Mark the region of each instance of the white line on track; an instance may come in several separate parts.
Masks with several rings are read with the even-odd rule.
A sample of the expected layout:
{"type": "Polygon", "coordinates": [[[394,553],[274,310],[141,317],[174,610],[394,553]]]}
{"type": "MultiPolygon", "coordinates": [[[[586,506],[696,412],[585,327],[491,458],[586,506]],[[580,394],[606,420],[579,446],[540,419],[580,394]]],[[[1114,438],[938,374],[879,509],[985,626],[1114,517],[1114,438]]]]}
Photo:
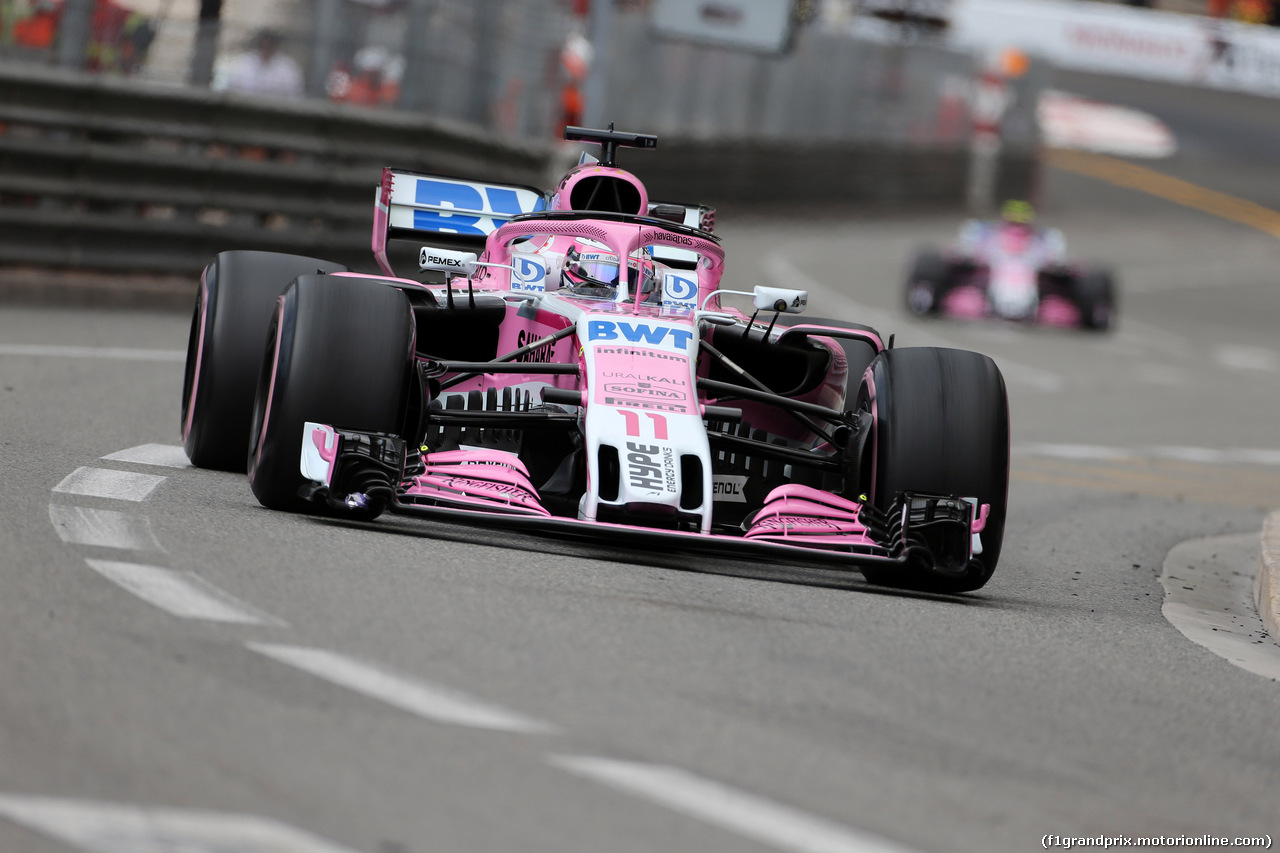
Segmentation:
{"type": "Polygon", "coordinates": [[[553,756],[547,758],[553,766],[638,796],[760,842],[785,850],[803,853],[906,853],[911,849],[896,843],[722,784],[671,766],[648,764],[585,756],[553,756]]]}
{"type": "Polygon", "coordinates": [[[239,624],[285,626],[285,622],[238,599],[193,573],[134,563],[93,559],[86,559],[89,567],[134,595],[178,617],[239,624]]]}
{"type": "MultiPolygon", "coordinates": [[[[840,313],[852,321],[871,325],[887,337],[896,327],[902,325],[901,319],[891,312],[866,306],[833,289],[799,270],[780,253],[770,253],[765,260],[765,271],[783,286],[800,287],[812,294],[821,293],[824,301],[838,304],[840,313]]],[[[1057,373],[1012,361],[1002,357],[996,361],[1002,373],[1011,385],[1018,385],[1043,393],[1058,393],[1066,387],[1066,379],[1057,373]]],[[[912,333],[918,336],[921,345],[953,348],[959,346],[931,331],[923,331],[913,328],[912,333]]]]}
{"type": "Polygon", "coordinates": [[[0,346],[0,355],[47,357],[58,357],[150,361],[173,362],[184,362],[186,357],[185,351],[124,348],[101,348],[45,345],[28,345],[10,344],[0,346]]]}
{"type": "Polygon", "coordinates": [[[54,487],[52,491],[57,493],[140,502],[145,500],[155,488],[166,480],[163,476],[89,467],[79,467],[54,487]]]}
{"type": "Polygon", "coordinates": [[[306,647],[250,642],[246,646],[254,651],[333,683],[431,721],[446,724],[526,734],[556,734],[558,730],[550,725],[482,701],[450,688],[425,683],[374,664],[329,651],[306,647]]]}
{"type": "Polygon", "coordinates": [[[1135,451],[1118,448],[1093,445],[1079,444],[1026,443],[1014,445],[1011,449],[1012,455],[1047,457],[1083,461],[1114,461],[1134,458],[1138,455],[1135,451]]]}
{"type": "Polygon", "coordinates": [[[94,801],[28,796],[0,795],[0,815],[20,825],[90,853],[254,853],[355,853],[349,849],[273,819],[258,816],[198,810],[166,809],[94,801]]]}
{"type": "Polygon", "coordinates": [[[51,503],[49,509],[51,522],[60,538],[66,543],[138,551],[164,551],[150,529],[150,521],[146,517],[134,516],[119,512],[51,503]]]}
{"type": "Polygon", "coordinates": [[[145,444],[139,446],[115,452],[102,457],[105,460],[125,462],[171,468],[187,468],[192,467],[183,448],[175,445],[151,444],[145,444]]]}
{"type": "Polygon", "coordinates": [[[1157,459],[1201,464],[1250,466],[1255,465],[1280,466],[1280,450],[1266,449],[1232,448],[1221,449],[1175,446],[1144,446],[1131,449],[1081,444],[1023,443],[1012,446],[1013,455],[1057,458],[1078,461],[1115,461],[1131,459],[1157,459]]]}
{"type": "Polygon", "coordinates": [[[1280,369],[1280,356],[1273,350],[1261,347],[1255,347],[1231,345],[1218,346],[1214,353],[1214,360],[1221,366],[1236,370],[1266,372],[1274,372],[1280,369]]]}

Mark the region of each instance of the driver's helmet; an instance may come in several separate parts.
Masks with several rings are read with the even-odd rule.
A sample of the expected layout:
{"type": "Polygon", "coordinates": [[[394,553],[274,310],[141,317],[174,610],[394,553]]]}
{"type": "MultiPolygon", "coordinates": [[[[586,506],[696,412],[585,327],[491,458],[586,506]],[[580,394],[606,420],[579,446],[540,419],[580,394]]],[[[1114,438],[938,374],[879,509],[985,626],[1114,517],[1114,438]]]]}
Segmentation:
{"type": "MultiPolygon", "coordinates": [[[[619,265],[617,255],[577,242],[566,251],[561,276],[561,289],[578,296],[599,299],[616,299],[619,280],[619,265]]],[[[628,263],[628,285],[634,288],[638,283],[642,293],[648,293],[654,290],[656,278],[653,261],[646,256],[641,258],[631,258],[628,263]]]]}
{"type": "Polygon", "coordinates": [[[1035,218],[1034,208],[1027,201],[1009,200],[1003,206],[1001,212],[1001,226],[999,230],[999,239],[1003,250],[1011,252],[1021,252],[1026,250],[1033,241],[1036,231],[1034,224],[1035,218]]]}
{"type": "Polygon", "coordinates": [[[1035,211],[1032,205],[1026,201],[1010,200],[1003,205],[1001,212],[1001,220],[1007,224],[1020,225],[1029,228],[1035,223],[1035,211]]]}

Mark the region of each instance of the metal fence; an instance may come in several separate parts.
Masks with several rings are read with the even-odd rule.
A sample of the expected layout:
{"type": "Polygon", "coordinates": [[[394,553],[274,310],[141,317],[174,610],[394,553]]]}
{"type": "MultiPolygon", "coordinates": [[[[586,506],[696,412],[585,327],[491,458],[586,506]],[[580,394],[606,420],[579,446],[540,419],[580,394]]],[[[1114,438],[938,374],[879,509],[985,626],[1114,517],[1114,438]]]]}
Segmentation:
{"type": "MultiPolygon", "coordinates": [[[[551,144],[566,120],[564,46],[582,24],[562,0],[394,0],[377,7],[353,0],[259,0],[258,17],[228,14],[219,34],[220,54],[208,56],[213,88],[189,83],[202,42],[193,14],[181,19],[176,0],[149,15],[151,37],[133,12],[108,27],[95,17],[74,52],[46,28],[47,43],[17,43],[21,28],[5,17],[0,55],[0,266],[19,264],[122,270],[193,271],[224,248],[256,248],[316,254],[355,265],[368,264],[371,204],[383,165],[545,187],[566,153],[551,144]],[[226,66],[262,26],[273,26],[287,36],[280,47],[296,64],[299,94],[290,99],[216,90],[230,78],[226,66]],[[387,86],[352,98],[353,79],[378,58],[387,86]],[[281,9],[306,9],[291,19],[281,9]]],[[[586,89],[603,93],[584,117],[662,136],[659,149],[623,163],[641,174],[655,197],[723,204],[792,202],[879,206],[961,206],[971,177],[969,149],[972,58],[921,44],[858,40],[812,27],[799,31],[789,52],[775,57],[658,38],[642,0],[618,1],[607,35],[597,34],[596,77],[586,89]]],[[[993,196],[1026,196],[1035,182],[1035,73],[1018,83],[993,196]]],[[[4,10],[49,0],[0,0],[4,10]]],[[[69,4],[116,0],[61,0],[69,4]]]]}
{"type": "MultiPolygon", "coordinates": [[[[962,144],[969,132],[969,90],[975,71],[973,57],[920,43],[876,43],[825,30],[816,21],[799,30],[789,53],[775,56],[673,40],[655,34],[646,0],[612,0],[609,31],[598,37],[591,73],[604,77],[590,88],[602,95],[586,114],[633,129],[686,138],[700,138],[962,144]]],[[[225,0],[211,68],[213,89],[229,87],[235,62],[254,49],[254,34],[271,27],[283,37],[278,51],[298,68],[305,98],[342,101],[449,118],[518,138],[545,140],[556,137],[567,116],[563,100],[574,77],[564,59],[566,45],[591,22],[575,15],[572,0],[243,0],[225,0]]],[[[198,0],[0,0],[0,57],[68,64],[67,51],[57,32],[41,44],[21,35],[57,4],[96,3],[82,64],[106,73],[130,74],[141,80],[187,86],[199,61],[198,0]]]]}
{"type": "Polygon", "coordinates": [[[969,135],[968,87],[975,67],[972,57],[928,46],[861,41],[811,28],[799,33],[791,52],[776,56],[653,37],[641,16],[618,15],[609,47],[613,60],[606,69],[609,116],[627,124],[681,137],[816,141],[962,143],[969,135]]]}

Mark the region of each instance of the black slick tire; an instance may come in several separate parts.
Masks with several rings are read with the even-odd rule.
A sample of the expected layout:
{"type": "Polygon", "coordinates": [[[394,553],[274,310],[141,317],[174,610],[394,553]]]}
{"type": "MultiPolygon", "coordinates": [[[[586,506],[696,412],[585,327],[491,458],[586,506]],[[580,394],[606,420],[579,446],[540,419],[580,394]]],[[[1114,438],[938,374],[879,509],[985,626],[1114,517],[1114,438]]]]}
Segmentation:
{"type": "Polygon", "coordinates": [[[298,495],[305,482],[299,470],[304,424],[309,421],[351,430],[400,434],[404,424],[415,337],[413,316],[409,298],[396,287],[374,280],[353,277],[306,275],[292,282],[281,296],[269,327],[268,342],[254,401],[248,463],[250,485],[259,502],[267,508],[299,512],[312,511],[319,508],[298,495]]]}
{"type": "Polygon", "coordinates": [[[871,569],[863,573],[873,583],[941,593],[976,591],[989,580],[999,561],[1006,517],[1009,470],[1009,428],[1007,395],[1004,381],[994,361],[983,354],[953,349],[921,347],[886,350],[871,363],[860,389],[858,404],[874,415],[873,453],[875,472],[870,494],[875,505],[886,510],[899,492],[908,491],[972,498],[991,507],[981,538],[982,554],[975,554],[960,577],[945,576],[917,567],[905,570],[871,569]]]}
{"type": "Polygon", "coordinates": [[[951,276],[950,266],[940,252],[932,248],[926,248],[918,251],[914,257],[907,279],[904,293],[905,303],[909,312],[916,316],[925,317],[937,316],[940,312],[942,300],[946,292],[951,276]]]}
{"type": "Polygon", "coordinates": [[[221,253],[202,273],[193,316],[186,359],[181,410],[181,437],[186,454],[195,467],[244,472],[253,401],[269,325],[276,301],[284,287],[299,274],[345,271],[341,265],[303,256],[257,251],[234,251],[221,253]]]}
{"type": "Polygon", "coordinates": [[[1090,270],[1081,275],[1076,284],[1076,302],[1081,314],[1081,323],[1084,328],[1094,331],[1108,331],[1114,322],[1115,304],[1115,289],[1113,276],[1105,270],[1090,270]]]}

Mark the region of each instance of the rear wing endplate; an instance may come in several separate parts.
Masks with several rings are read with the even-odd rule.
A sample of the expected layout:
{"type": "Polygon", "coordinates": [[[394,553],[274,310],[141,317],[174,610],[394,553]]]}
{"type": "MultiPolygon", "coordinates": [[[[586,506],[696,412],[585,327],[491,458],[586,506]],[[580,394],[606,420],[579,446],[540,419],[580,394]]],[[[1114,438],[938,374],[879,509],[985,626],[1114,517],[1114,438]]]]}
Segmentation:
{"type": "Polygon", "coordinates": [[[483,250],[487,236],[516,216],[546,209],[546,196],[542,191],[523,185],[476,182],[430,174],[384,168],[376,203],[372,248],[379,266],[386,275],[394,275],[387,258],[388,240],[421,240],[425,234],[431,234],[430,243],[441,248],[479,252],[483,250]]]}

